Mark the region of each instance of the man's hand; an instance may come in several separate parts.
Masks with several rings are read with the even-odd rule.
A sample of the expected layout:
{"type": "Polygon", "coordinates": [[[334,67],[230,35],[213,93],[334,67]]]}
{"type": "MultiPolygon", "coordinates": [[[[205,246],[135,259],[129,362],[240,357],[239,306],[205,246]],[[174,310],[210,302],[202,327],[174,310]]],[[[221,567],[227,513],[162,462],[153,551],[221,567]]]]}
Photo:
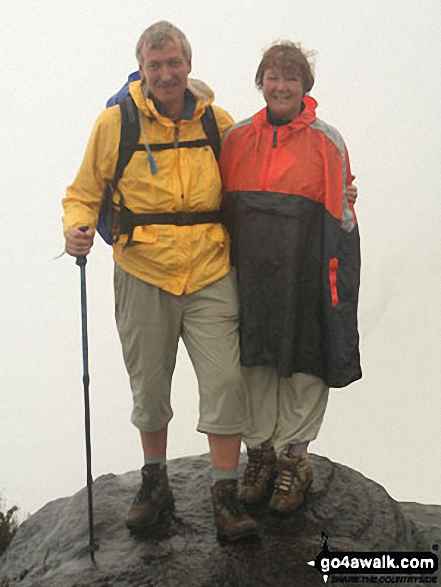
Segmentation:
{"type": "Polygon", "coordinates": [[[351,185],[346,186],[346,194],[348,202],[352,204],[355,204],[357,197],[357,188],[355,185],[351,184],[351,185]]]}
{"type": "Polygon", "coordinates": [[[86,256],[88,255],[92,247],[95,233],[95,229],[89,228],[84,232],[78,228],[70,228],[66,235],[66,242],[65,249],[68,254],[75,257],[86,256]]]}

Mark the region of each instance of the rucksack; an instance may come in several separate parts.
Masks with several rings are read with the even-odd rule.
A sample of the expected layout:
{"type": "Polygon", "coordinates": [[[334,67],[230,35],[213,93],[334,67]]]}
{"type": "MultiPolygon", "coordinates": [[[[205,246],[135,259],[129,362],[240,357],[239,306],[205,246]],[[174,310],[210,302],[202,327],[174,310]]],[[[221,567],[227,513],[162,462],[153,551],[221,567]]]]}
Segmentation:
{"type": "MultiPolygon", "coordinates": [[[[123,196],[118,188],[118,184],[135,151],[140,150],[147,151],[151,172],[156,174],[157,170],[152,152],[179,147],[195,147],[210,146],[217,160],[219,159],[221,144],[221,139],[213,108],[209,106],[200,119],[207,139],[179,142],[177,146],[173,143],[151,144],[147,145],[139,142],[140,134],[140,126],[137,106],[130,94],[124,96],[124,87],[117,95],[118,102],[121,112],[121,134],[118,157],[113,180],[106,183],[104,191],[98,218],[97,231],[106,243],[111,245],[117,242],[120,234],[128,234],[129,243],[135,226],[150,224],[170,224],[187,225],[221,221],[220,213],[216,211],[145,214],[134,214],[125,206],[123,196]],[[118,205],[115,209],[113,194],[118,191],[119,201],[118,205]]],[[[108,105],[114,104],[110,98],[108,105]]]]}

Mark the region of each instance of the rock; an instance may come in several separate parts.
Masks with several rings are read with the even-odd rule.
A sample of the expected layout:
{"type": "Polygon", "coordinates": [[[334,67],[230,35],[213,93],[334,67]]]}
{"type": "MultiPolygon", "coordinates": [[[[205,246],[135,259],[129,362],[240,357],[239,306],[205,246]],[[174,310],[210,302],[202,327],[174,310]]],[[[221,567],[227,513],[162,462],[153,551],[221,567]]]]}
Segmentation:
{"type": "Polygon", "coordinates": [[[427,505],[411,502],[401,502],[400,506],[406,516],[411,519],[414,525],[417,529],[418,534],[420,538],[418,543],[422,546],[425,545],[430,547],[441,542],[441,505],[427,505]]]}
{"type": "Polygon", "coordinates": [[[414,551],[429,550],[441,535],[441,506],[423,506],[419,504],[400,504],[393,500],[381,486],[355,471],[313,454],[314,481],[304,505],[299,511],[285,518],[270,513],[263,507],[252,512],[259,520],[262,528],[261,540],[232,546],[222,546],[216,541],[209,488],[211,475],[208,455],[198,457],[188,457],[171,461],[168,468],[176,500],[176,513],[155,535],[131,536],[124,525],[124,516],[140,484],[140,472],[131,472],[118,476],[111,474],[100,476],[94,483],[94,531],[99,547],[92,564],[88,547],[89,543],[86,488],[69,497],[50,502],[22,524],[10,547],[0,559],[0,587],[253,587],[315,586],[324,584],[321,575],[307,563],[320,552],[322,545],[322,531],[326,533],[330,550],[371,551],[414,551]]]}

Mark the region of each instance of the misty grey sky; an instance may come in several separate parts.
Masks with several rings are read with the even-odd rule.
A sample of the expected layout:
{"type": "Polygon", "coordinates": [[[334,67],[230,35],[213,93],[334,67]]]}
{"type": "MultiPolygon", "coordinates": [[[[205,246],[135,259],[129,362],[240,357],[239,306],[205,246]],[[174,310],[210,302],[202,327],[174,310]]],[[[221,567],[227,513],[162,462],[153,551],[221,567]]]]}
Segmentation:
{"type": "MultiPolygon", "coordinates": [[[[359,192],[357,210],[362,240],[362,276],[360,320],[363,380],[343,390],[333,390],[323,428],[311,451],[348,465],[381,484],[397,500],[441,504],[441,392],[440,227],[441,215],[441,125],[439,108],[441,92],[441,5],[439,0],[312,0],[308,1],[208,0],[145,2],[123,1],[3,0],[0,27],[2,57],[0,65],[1,139],[0,161],[2,214],[0,383],[1,403],[0,446],[0,491],[8,502],[32,513],[54,498],[72,494],[85,485],[85,464],[80,317],[79,271],[71,257],[52,260],[63,249],[61,197],[78,170],[93,123],[107,100],[137,67],[133,50],[141,33],[150,24],[165,17],[184,30],[190,40],[194,53],[192,77],[203,79],[215,91],[216,103],[226,108],[237,121],[262,108],[264,101],[252,82],[263,50],[276,39],[292,39],[317,52],[316,83],[311,93],[319,102],[318,116],[339,129],[347,144],[359,192]]],[[[142,467],[142,455],[137,430],[130,424],[131,396],[113,317],[111,249],[98,240],[87,264],[94,477],[110,472],[121,473],[142,467]]],[[[207,452],[206,437],[195,432],[198,399],[195,378],[185,350],[181,349],[175,374],[173,396],[175,416],[170,428],[169,458],[207,452]]]]}

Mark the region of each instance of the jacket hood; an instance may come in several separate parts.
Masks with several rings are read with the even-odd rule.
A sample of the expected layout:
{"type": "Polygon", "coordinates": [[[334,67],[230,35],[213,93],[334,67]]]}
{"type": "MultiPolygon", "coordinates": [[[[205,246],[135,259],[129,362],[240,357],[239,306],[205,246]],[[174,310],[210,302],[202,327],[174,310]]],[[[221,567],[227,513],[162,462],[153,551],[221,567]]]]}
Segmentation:
{"type": "MultiPolygon", "coordinates": [[[[317,118],[315,112],[318,105],[317,101],[310,96],[304,96],[303,101],[305,107],[302,112],[291,121],[283,126],[285,127],[294,130],[310,125],[317,118]]],[[[266,107],[257,112],[253,117],[253,122],[259,129],[269,124],[266,113],[267,109],[266,107]]]]}
{"type": "MultiPolygon", "coordinates": [[[[305,107],[299,115],[290,122],[280,127],[291,133],[299,130],[308,126],[317,119],[315,112],[318,105],[317,101],[310,96],[304,96],[303,101],[305,107]]],[[[265,129],[272,127],[267,117],[267,108],[265,107],[255,114],[252,119],[255,130],[255,150],[259,151],[260,138],[265,129]]]]}
{"type": "MultiPolygon", "coordinates": [[[[214,97],[214,93],[207,84],[200,80],[192,78],[188,78],[188,83],[187,87],[196,98],[196,103],[194,117],[196,119],[201,117],[207,107],[212,104],[214,97]]],[[[134,100],[136,105],[141,112],[147,116],[153,116],[164,121],[168,119],[160,114],[155,107],[153,101],[149,98],[145,97],[141,80],[130,82],[129,86],[129,90],[134,100]]]]}

